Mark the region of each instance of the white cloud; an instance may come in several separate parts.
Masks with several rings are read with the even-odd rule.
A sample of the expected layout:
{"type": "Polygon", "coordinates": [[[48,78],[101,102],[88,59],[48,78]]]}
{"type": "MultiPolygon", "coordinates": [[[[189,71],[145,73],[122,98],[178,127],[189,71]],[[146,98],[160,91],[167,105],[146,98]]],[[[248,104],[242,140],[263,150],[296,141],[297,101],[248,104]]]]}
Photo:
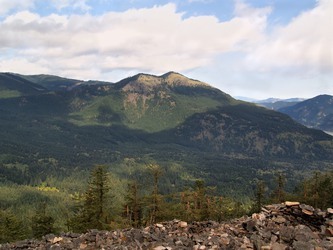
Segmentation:
{"type": "Polygon", "coordinates": [[[52,3],[54,7],[58,10],[59,10],[70,7],[70,8],[75,9],[81,10],[83,11],[87,11],[91,9],[91,8],[87,3],[86,4],[87,0],[52,0],[52,3]]]}
{"type": "Polygon", "coordinates": [[[320,0],[314,9],[304,12],[296,17],[288,24],[282,27],[277,27],[271,34],[267,35],[266,40],[255,49],[248,57],[248,61],[254,69],[260,69],[264,71],[275,70],[280,69],[286,72],[297,72],[297,74],[309,75],[333,72],[333,33],[332,31],[333,1],[329,0],[320,0]]]}
{"type": "Polygon", "coordinates": [[[0,16],[1,16],[5,15],[11,11],[18,10],[23,10],[32,8],[34,5],[35,0],[0,0],[0,16]]]}
{"type": "MultiPolygon", "coordinates": [[[[22,62],[36,64],[35,69],[46,69],[54,74],[64,75],[65,71],[72,77],[100,78],[102,74],[116,70],[133,70],[160,73],[171,70],[182,71],[200,67],[207,64],[218,54],[241,49],[245,50],[250,46],[262,39],[262,33],[266,23],[266,14],[261,11],[256,12],[252,10],[248,17],[245,12],[226,22],[221,22],[213,16],[198,16],[183,19],[183,13],[177,13],[175,4],[143,9],[132,9],[125,12],[109,12],[101,16],[81,15],[61,16],[55,14],[43,17],[27,11],[18,13],[10,16],[0,23],[0,49],[7,49],[11,51],[11,60],[8,64],[11,71],[21,72],[22,62]],[[15,71],[13,60],[20,61],[15,71]]],[[[0,56],[0,71],[8,71],[6,59],[0,56]]]]}
{"type": "Polygon", "coordinates": [[[272,8],[270,7],[258,8],[254,8],[252,7],[242,0],[235,0],[235,8],[234,12],[236,16],[251,17],[255,19],[259,19],[264,18],[272,12],[272,8]]]}

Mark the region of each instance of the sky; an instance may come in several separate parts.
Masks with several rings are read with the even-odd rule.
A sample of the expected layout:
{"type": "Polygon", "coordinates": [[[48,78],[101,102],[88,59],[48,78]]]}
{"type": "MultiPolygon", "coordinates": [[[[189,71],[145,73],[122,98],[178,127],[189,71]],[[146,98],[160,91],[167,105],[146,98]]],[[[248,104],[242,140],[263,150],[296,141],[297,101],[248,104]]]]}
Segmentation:
{"type": "Polygon", "coordinates": [[[259,99],[272,97],[281,98],[299,97],[310,98],[320,94],[333,94],[333,0],[155,0],[0,0],[0,72],[13,72],[21,74],[49,74],[84,80],[98,80],[115,82],[138,73],[160,75],[170,71],[178,72],[184,75],[207,83],[233,96],[241,96],[259,99]]]}

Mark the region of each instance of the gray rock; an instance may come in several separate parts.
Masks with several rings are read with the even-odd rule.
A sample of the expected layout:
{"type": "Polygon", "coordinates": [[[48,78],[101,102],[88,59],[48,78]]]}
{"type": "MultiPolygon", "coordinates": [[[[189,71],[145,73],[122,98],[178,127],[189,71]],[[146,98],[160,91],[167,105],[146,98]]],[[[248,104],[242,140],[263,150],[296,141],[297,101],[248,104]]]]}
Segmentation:
{"type": "Polygon", "coordinates": [[[294,228],[290,226],[286,226],[282,225],[279,232],[280,239],[287,243],[290,243],[293,239],[295,234],[295,230],[294,228]]]}
{"type": "Polygon", "coordinates": [[[299,250],[314,250],[314,247],[310,244],[308,242],[300,241],[294,241],[292,247],[294,248],[292,249],[299,250]]]}

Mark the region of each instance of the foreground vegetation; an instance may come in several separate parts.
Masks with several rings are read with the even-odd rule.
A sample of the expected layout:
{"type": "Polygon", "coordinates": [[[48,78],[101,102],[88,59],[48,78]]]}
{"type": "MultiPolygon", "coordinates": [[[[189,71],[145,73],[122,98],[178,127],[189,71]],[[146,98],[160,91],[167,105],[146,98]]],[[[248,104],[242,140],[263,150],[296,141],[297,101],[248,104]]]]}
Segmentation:
{"type": "Polygon", "coordinates": [[[148,164],[142,173],[134,176],[130,179],[121,179],[110,173],[107,167],[99,165],[92,169],[88,178],[82,173],[65,178],[61,181],[51,178],[37,186],[19,185],[2,185],[0,191],[0,242],[8,242],[31,237],[39,238],[48,233],[55,233],[63,231],[83,232],[90,228],[107,229],[130,227],[139,227],[162,221],[178,218],[187,221],[211,220],[222,221],[257,211],[261,205],[269,203],[277,203],[289,199],[297,200],[319,208],[325,208],[333,206],[333,172],[317,172],[307,179],[301,182],[293,192],[286,192],[285,190],[288,179],[283,173],[277,171],[270,187],[264,180],[257,180],[253,188],[251,197],[235,198],[219,194],[215,187],[206,185],[201,179],[194,180],[191,185],[174,192],[161,192],[165,187],[161,181],[164,171],[158,164],[148,164]]]}

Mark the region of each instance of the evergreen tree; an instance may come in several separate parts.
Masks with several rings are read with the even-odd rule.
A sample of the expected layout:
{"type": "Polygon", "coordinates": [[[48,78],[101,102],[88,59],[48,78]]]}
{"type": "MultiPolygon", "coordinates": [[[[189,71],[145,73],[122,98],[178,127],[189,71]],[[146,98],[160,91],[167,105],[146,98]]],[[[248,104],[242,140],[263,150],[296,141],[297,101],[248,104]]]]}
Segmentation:
{"type": "Polygon", "coordinates": [[[260,181],[257,181],[255,194],[254,203],[252,210],[254,212],[260,212],[262,206],[264,202],[265,196],[265,184],[262,180],[258,180],[260,181]]]}
{"type": "Polygon", "coordinates": [[[46,203],[42,203],[36,211],[34,216],[32,218],[32,232],[34,237],[39,238],[47,234],[54,233],[56,232],[54,225],[55,221],[53,217],[47,214],[46,210],[47,206],[46,203]]]}
{"type": "Polygon", "coordinates": [[[300,192],[300,198],[303,202],[311,205],[316,208],[325,209],[333,206],[333,172],[326,173],[322,173],[316,172],[313,177],[310,178],[301,183],[299,188],[300,192]]]}
{"type": "Polygon", "coordinates": [[[69,225],[72,230],[80,232],[90,228],[98,229],[102,230],[104,229],[108,229],[110,220],[109,222],[108,214],[106,210],[107,204],[109,202],[108,197],[108,193],[110,189],[109,183],[109,179],[107,171],[105,166],[98,165],[92,170],[89,181],[87,190],[86,191],[82,198],[83,202],[77,209],[76,213],[74,217],[69,220],[69,225]]]}
{"type": "Polygon", "coordinates": [[[194,202],[195,220],[201,220],[208,219],[209,215],[208,206],[209,202],[207,202],[209,199],[209,197],[207,197],[206,192],[207,191],[203,180],[197,180],[195,183],[194,195],[195,199],[194,202]]]}
{"type": "Polygon", "coordinates": [[[140,227],[142,224],[142,200],[139,193],[138,182],[134,181],[129,184],[128,185],[128,192],[126,197],[125,212],[126,217],[130,225],[134,227],[140,227]]]}
{"type": "Polygon", "coordinates": [[[84,206],[90,221],[90,225],[94,228],[100,229],[104,229],[105,225],[108,221],[106,210],[107,200],[107,194],[110,188],[108,176],[107,171],[105,166],[96,166],[93,170],[91,176],[88,187],[88,189],[85,195],[85,201],[84,206]]]}
{"type": "Polygon", "coordinates": [[[284,192],[285,181],[286,183],[285,176],[281,173],[277,173],[276,179],[276,187],[272,194],[272,201],[280,203],[285,201],[286,195],[285,190],[284,192]]]}
{"type": "Polygon", "coordinates": [[[162,198],[160,194],[159,193],[158,185],[159,179],[162,174],[162,171],[159,165],[155,164],[150,164],[149,163],[148,168],[153,178],[153,190],[152,194],[148,198],[148,203],[149,213],[148,224],[151,224],[156,223],[160,216],[160,210],[161,206],[160,206],[162,198]]]}
{"type": "Polygon", "coordinates": [[[4,210],[0,210],[0,243],[3,243],[16,241],[25,238],[27,233],[22,224],[22,223],[12,212],[4,210]]]}

